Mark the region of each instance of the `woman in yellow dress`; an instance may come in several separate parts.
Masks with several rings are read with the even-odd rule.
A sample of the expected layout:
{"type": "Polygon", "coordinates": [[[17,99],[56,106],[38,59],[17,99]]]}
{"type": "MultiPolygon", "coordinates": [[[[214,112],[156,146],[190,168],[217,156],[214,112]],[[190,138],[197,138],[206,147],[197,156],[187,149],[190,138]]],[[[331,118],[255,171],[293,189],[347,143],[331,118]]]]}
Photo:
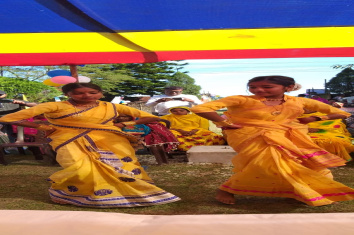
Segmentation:
{"type": "Polygon", "coordinates": [[[209,122],[208,120],[190,112],[190,109],[187,107],[174,107],[169,110],[171,114],[160,117],[169,121],[170,121],[171,125],[170,130],[172,132],[179,142],[177,149],[181,151],[188,151],[191,147],[196,146],[221,145],[226,144],[223,136],[217,134],[209,130],[209,122]]]}
{"type": "MultiPolygon", "coordinates": [[[[327,120],[311,122],[307,124],[309,128],[308,135],[311,137],[312,141],[322,148],[342,158],[347,161],[349,161],[352,159],[350,155],[351,152],[354,152],[354,146],[352,143],[353,139],[346,126],[342,119],[333,119],[331,120],[327,120]]],[[[326,114],[319,112],[312,112],[310,113],[305,113],[299,117],[323,116],[326,114]]]]}
{"type": "Polygon", "coordinates": [[[44,103],[0,118],[1,122],[8,122],[13,124],[47,131],[50,144],[57,153],[57,162],[64,168],[49,177],[51,184],[49,191],[51,199],[55,202],[63,204],[72,204],[77,206],[103,208],[145,206],[155,205],[178,201],[179,198],[155,186],[137,160],[132,144],[138,142],[136,137],[121,131],[122,126],[133,125],[139,122],[120,123],[114,124],[113,121],[120,113],[137,117],[143,120],[149,119],[153,121],[159,119],[148,113],[122,105],[99,101],[102,96],[102,91],[99,86],[89,83],[71,83],[63,86],[62,91],[69,97],[68,101],[44,103]],[[40,125],[24,120],[43,113],[51,125],[40,125]]]}
{"type": "Polygon", "coordinates": [[[238,153],[233,159],[234,173],[217,191],[216,200],[226,204],[235,204],[234,194],[276,197],[284,197],[293,198],[312,206],[318,206],[331,204],[337,201],[354,200],[354,190],[334,180],[330,172],[327,168],[345,165],[345,160],[322,149],[312,142],[306,131],[307,129],[306,123],[319,120],[345,118],[351,114],[315,100],[285,95],[285,92],[296,89],[297,85],[293,78],[282,76],[261,76],[251,79],[248,83],[249,91],[255,95],[249,96],[232,96],[196,106],[190,109],[199,115],[212,121],[223,128],[227,136],[227,142],[238,153]],[[303,112],[304,108],[319,111],[328,115],[298,118],[303,112]],[[226,115],[227,119],[222,118],[214,111],[227,107],[226,115]]]}

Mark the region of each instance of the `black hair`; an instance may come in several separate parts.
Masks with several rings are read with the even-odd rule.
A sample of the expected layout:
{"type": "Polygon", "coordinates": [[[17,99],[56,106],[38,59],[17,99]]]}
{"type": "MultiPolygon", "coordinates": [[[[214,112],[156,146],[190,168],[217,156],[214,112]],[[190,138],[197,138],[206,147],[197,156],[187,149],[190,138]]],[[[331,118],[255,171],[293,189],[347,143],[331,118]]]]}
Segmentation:
{"type": "Polygon", "coordinates": [[[269,76],[261,76],[255,77],[249,80],[247,84],[248,87],[252,82],[264,81],[268,81],[271,83],[281,85],[285,87],[287,87],[291,85],[295,85],[295,81],[293,78],[285,76],[276,75],[273,75],[269,76]]]}
{"type": "Polygon", "coordinates": [[[165,87],[165,90],[183,90],[183,87],[177,86],[168,86],[170,87],[165,87]]]}
{"type": "Polygon", "coordinates": [[[91,83],[69,83],[65,85],[62,88],[63,93],[66,94],[78,88],[89,88],[94,89],[98,91],[103,92],[102,88],[99,86],[95,84],[91,83]]]}

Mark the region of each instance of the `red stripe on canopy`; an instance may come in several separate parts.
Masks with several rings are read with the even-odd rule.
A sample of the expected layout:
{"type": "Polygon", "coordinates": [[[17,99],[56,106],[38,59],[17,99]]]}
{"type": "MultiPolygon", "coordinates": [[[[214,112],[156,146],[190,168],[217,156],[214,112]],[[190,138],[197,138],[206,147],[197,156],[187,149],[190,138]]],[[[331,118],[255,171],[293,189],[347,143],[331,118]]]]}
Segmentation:
{"type": "Polygon", "coordinates": [[[288,58],[311,57],[352,57],[354,53],[354,47],[348,47],[344,48],[323,48],[279,49],[265,49],[243,50],[218,50],[184,51],[174,51],[140,52],[103,52],[59,53],[32,53],[0,54],[0,64],[3,66],[12,65],[32,64],[30,65],[46,65],[69,64],[75,65],[86,64],[117,63],[150,63],[170,60],[199,59],[236,59],[259,58],[288,58]]]}

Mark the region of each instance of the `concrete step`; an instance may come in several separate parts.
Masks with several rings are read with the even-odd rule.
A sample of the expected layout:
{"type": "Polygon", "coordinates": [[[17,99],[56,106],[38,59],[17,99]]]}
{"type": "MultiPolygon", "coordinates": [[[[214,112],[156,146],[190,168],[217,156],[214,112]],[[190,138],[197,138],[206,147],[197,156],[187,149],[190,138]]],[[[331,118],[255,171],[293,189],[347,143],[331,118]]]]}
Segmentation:
{"type": "Polygon", "coordinates": [[[212,146],[194,146],[189,150],[187,152],[187,157],[189,162],[194,163],[213,163],[232,164],[231,159],[237,154],[230,146],[224,145],[214,145],[212,146]]]}

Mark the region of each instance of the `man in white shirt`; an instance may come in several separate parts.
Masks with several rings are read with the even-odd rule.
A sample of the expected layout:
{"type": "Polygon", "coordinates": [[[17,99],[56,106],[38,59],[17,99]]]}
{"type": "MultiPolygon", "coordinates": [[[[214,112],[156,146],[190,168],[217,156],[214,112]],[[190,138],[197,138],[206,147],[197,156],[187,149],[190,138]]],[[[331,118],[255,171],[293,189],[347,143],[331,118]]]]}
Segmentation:
{"type": "Polygon", "coordinates": [[[172,87],[166,87],[165,90],[165,94],[163,95],[157,95],[152,97],[147,101],[146,105],[152,108],[152,112],[153,114],[161,116],[169,114],[169,109],[173,107],[183,106],[186,107],[192,107],[192,105],[197,105],[202,103],[196,96],[192,95],[188,95],[182,94],[184,88],[175,86],[170,86],[172,87]]]}

